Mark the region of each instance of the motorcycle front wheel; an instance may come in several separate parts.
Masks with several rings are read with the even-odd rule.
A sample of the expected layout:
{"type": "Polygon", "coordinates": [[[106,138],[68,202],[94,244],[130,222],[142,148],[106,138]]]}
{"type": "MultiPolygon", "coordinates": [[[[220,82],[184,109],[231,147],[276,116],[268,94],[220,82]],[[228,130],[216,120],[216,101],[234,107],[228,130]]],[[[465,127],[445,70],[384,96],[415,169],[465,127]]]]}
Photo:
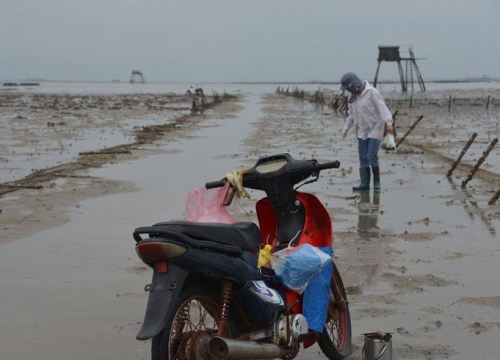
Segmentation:
{"type": "Polygon", "coordinates": [[[320,347],[325,356],[332,360],[339,360],[343,359],[349,355],[351,351],[352,339],[352,333],[349,306],[344,286],[337,267],[333,264],[331,279],[330,294],[330,298],[328,307],[327,322],[326,320],[325,328],[318,341],[320,347]]]}
{"type": "MultiPolygon", "coordinates": [[[[209,337],[217,333],[219,326],[218,319],[219,307],[218,294],[203,286],[195,286],[184,289],[176,301],[163,330],[157,336],[153,337],[152,344],[152,360],[160,360],[191,359],[198,358],[197,353],[201,347],[200,344],[208,341],[209,337]]],[[[231,329],[230,325],[226,336],[230,337],[231,329]]]]}

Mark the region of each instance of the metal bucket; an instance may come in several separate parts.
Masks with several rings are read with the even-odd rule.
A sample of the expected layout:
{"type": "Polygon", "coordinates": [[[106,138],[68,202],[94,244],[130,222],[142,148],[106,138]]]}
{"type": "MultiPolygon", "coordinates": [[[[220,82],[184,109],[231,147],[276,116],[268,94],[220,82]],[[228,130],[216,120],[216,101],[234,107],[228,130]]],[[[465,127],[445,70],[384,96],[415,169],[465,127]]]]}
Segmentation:
{"type": "Polygon", "coordinates": [[[363,356],[363,360],[392,360],[392,336],[390,333],[380,332],[376,332],[374,333],[370,333],[364,334],[364,345],[362,350],[363,356]]]}

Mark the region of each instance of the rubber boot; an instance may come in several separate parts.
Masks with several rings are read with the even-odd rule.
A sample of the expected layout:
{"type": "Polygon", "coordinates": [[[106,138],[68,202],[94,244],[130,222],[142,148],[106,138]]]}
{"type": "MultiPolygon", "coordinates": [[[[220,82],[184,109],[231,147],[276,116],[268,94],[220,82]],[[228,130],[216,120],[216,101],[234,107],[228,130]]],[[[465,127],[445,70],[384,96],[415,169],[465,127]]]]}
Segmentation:
{"type": "Polygon", "coordinates": [[[379,167],[372,167],[373,179],[373,187],[374,191],[380,191],[381,187],[380,182],[380,171],[379,167]]]}
{"type": "Polygon", "coordinates": [[[370,188],[370,168],[368,167],[361,167],[359,170],[360,174],[360,178],[361,182],[359,186],[354,186],[353,189],[354,191],[365,190],[369,190],[370,188]]]}

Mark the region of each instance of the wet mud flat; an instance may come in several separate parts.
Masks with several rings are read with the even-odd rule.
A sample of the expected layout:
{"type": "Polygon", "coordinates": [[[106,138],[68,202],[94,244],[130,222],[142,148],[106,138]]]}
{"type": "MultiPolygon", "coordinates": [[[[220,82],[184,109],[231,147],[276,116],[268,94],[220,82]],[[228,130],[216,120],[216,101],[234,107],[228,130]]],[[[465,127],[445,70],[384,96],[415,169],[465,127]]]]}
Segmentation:
{"type": "MultiPolygon", "coordinates": [[[[89,175],[89,170],[105,165],[139,158],[161,151],[155,143],[159,139],[169,141],[193,131],[200,120],[201,111],[193,111],[192,97],[184,94],[108,94],[100,95],[78,94],[14,93],[0,93],[0,165],[2,169],[0,176],[0,212],[4,225],[0,243],[28,235],[35,231],[53,226],[68,220],[61,212],[61,208],[82,199],[130,190],[134,187],[125,182],[98,179],[89,175]],[[21,198],[27,209],[19,205],[21,198]],[[27,190],[21,196],[19,190],[27,190]],[[36,218],[29,224],[32,215],[36,218]]],[[[213,96],[207,96],[207,109],[222,100],[213,96]]]]}
{"type": "Polygon", "coordinates": [[[73,94],[19,93],[4,93],[0,94],[0,163],[2,167],[0,182],[17,180],[33,172],[69,162],[74,159],[81,153],[94,151],[135,142],[136,131],[148,127],[172,123],[177,118],[190,113],[191,106],[190,99],[184,95],[166,94],[125,94],[107,95],[73,94]]]}
{"type": "MultiPolygon", "coordinates": [[[[288,151],[299,156],[341,161],[341,169],[324,176],[323,184],[317,183],[314,190],[328,205],[334,223],[335,237],[334,245],[335,257],[348,291],[353,321],[354,349],[349,359],[360,359],[364,333],[381,330],[393,333],[393,357],[401,359],[465,359],[476,356],[487,359],[494,359],[495,338],[500,334],[500,319],[497,314],[500,307],[500,283],[495,274],[496,258],[500,249],[497,241],[500,222],[500,206],[487,204],[500,185],[500,147],[494,148],[472,180],[463,189],[461,185],[491,141],[500,135],[500,107],[486,109],[482,92],[465,93],[459,92],[467,101],[457,102],[448,110],[449,94],[426,94],[410,108],[407,100],[402,101],[399,94],[388,94],[386,98],[392,112],[397,112],[396,124],[399,138],[407,132],[418,117],[423,115],[423,119],[396,151],[380,151],[382,192],[352,192],[350,188],[358,182],[357,144],[352,135],[342,143],[339,138],[345,114],[333,112],[331,108],[280,95],[270,95],[263,100],[263,115],[245,141],[251,156],[257,157],[262,147],[272,151],[288,151]],[[479,140],[469,150],[451,176],[445,176],[473,131],[477,132],[479,140]]],[[[311,356],[322,356],[311,351],[311,356]]]]}
{"type": "MultiPolygon", "coordinates": [[[[497,148],[491,153],[480,172],[463,189],[460,185],[485,145],[498,135],[499,112],[496,103],[487,110],[483,106],[466,104],[447,109],[446,94],[425,94],[432,99],[411,108],[394,93],[386,96],[391,112],[397,111],[398,135],[404,133],[420,115],[423,119],[396,151],[381,151],[382,192],[353,193],[351,187],[358,181],[356,140],[351,136],[343,142],[338,139],[345,115],[305,101],[275,94],[266,94],[251,102],[250,97],[242,96],[218,105],[205,114],[185,117],[183,113],[172,115],[172,122],[152,126],[167,126],[153,139],[114,154],[98,154],[100,147],[84,150],[95,154],[77,156],[84,163],[94,158],[96,166],[126,167],[132,159],[141,161],[152,154],[165,153],[173,158],[189,151],[198,135],[206,130],[216,134],[219,125],[222,134],[206,141],[216,144],[224,141],[223,124],[238,122],[245,109],[255,109],[256,116],[244,119],[251,131],[232,133],[242,139],[240,147],[223,149],[212,160],[226,164],[228,171],[235,167],[252,165],[259,156],[287,151],[296,157],[340,160],[342,168],[326,173],[318,182],[302,189],[315,193],[325,202],[333,220],[335,235],[334,245],[335,257],[348,292],[353,323],[353,352],[349,359],[360,359],[364,333],[382,330],[393,333],[393,357],[401,359],[494,359],[500,328],[498,313],[500,305],[499,281],[497,276],[498,234],[500,222],[500,204],[488,205],[488,200],[500,183],[497,148]],[[467,139],[470,130],[477,131],[480,137],[451,178],[446,178],[446,172],[467,139]],[[176,143],[174,152],[165,145],[176,143]],[[214,129],[212,119],[219,119],[214,129]]],[[[89,274],[77,274],[70,264],[59,264],[66,274],[85,277],[84,287],[92,297],[107,300],[90,307],[99,315],[85,326],[71,325],[72,336],[93,344],[93,358],[100,359],[110,355],[133,359],[149,359],[148,346],[134,340],[146,302],[142,286],[150,281],[148,270],[128,252],[119,250],[127,244],[115,248],[116,256],[106,260],[113,271],[105,276],[112,281],[101,287],[99,280],[104,275],[95,254],[82,246],[82,263],[96,264],[89,274]],[[107,333],[97,332],[101,339],[94,335],[96,329],[111,329],[107,333]]],[[[128,192],[139,193],[145,190],[116,173],[111,177],[99,177],[87,167],[64,173],[57,171],[48,179],[39,178],[42,188],[22,188],[0,196],[1,242],[25,244],[37,240],[36,233],[69,222],[75,230],[93,233],[86,223],[76,223],[72,208],[85,214],[85,207],[78,209],[83,200],[128,192]],[[33,233],[33,238],[22,240],[33,233]]],[[[78,347],[82,341],[66,339],[68,345],[60,344],[56,355],[36,341],[36,330],[25,327],[27,342],[20,336],[23,323],[32,324],[20,313],[23,303],[13,293],[4,296],[4,323],[14,324],[19,334],[3,337],[11,340],[9,355],[13,355],[23,342],[28,347],[38,344],[41,353],[52,353],[51,358],[63,358],[72,351],[69,344],[78,347]]],[[[79,289],[76,295],[65,294],[57,303],[66,304],[69,319],[73,313],[90,314],[78,307],[90,300],[79,289]]],[[[101,215],[103,219],[125,219],[130,233],[135,226],[147,225],[130,216],[128,207],[133,205],[129,199],[128,205],[101,215]]],[[[252,193],[252,200],[240,201],[240,220],[256,221],[253,207],[260,194],[252,193]]],[[[5,268],[4,278],[8,290],[23,281],[25,275],[16,277],[5,268]]],[[[299,354],[298,359],[324,358],[317,346],[299,354]]],[[[141,209],[152,222],[167,220],[156,212],[149,213],[143,204],[141,209]]],[[[178,219],[183,216],[183,204],[168,204],[178,219]]],[[[31,308],[50,313],[58,309],[33,302],[31,308]]],[[[171,198],[178,189],[162,187],[162,197],[171,198]]],[[[49,254],[53,260],[69,256],[65,249],[49,254]]],[[[44,333],[52,334],[59,331],[44,322],[44,333]]],[[[32,113],[22,107],[8,115],[14,118],[21,109],[28,118],[32,113]]],[[[77,358],[87,358],[90,353],[82,346],[77,358]]],[[[51,268],[37,277],[58,276],[51,268]]],[[[145,108],[133,116],[148,117],[150,110],[145,108]]],[[[53,241],[44,241],[54,247],[59,235],[55,228],[53,241]]],[[[126,201],[130,197],[123,195],[109,203],[126,201]]],[[[105,239],[113,237],[105,232],[109,222],[101,228],[105,239]]],[[[168,109],[157,116],[170,119],[168,109]]],[[[111,128],[122,131],[118,120],[111,128]]],[[[107,117],[107,108],[96,117],[107,117]]],[[[192,166],[203,166],[193,157],[192,166]]],[[[209,181],[200,173],[200,184],[209,181]]],[[[70,320],[56,316],[63,325],[70,320]]],[[[41,294],[45,298],[52,298],[48,291],[41,294]]]]}

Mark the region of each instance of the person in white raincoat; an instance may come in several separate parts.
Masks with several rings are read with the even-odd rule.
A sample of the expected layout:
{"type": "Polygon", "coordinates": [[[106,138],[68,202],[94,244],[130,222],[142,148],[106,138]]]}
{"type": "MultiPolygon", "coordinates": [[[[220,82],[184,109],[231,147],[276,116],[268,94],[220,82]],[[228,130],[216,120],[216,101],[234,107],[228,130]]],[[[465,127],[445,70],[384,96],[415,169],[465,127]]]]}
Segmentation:
{"type": "Polygon", "coordinates": [[[351,94],[348,103],[348,114],[341,135],[341,139],[344,140],[348,132],[354,125],[355,133],[358,140],[360,182],[360,186],[354,186],[352,190],[369,190],[370,186],[371,174],[373,174],[373,187],[375,191],[380,191],[380,171],[378,159],[378,153],[383,137],[385,128],[389,134],[393,132],[392,119],[392,115],[384,101],[379,91],[365,80],[361,80],[356,74],[349,72],[342,76],[341,81],[341,89],[344,93],[346,89],[351,94]]]}

